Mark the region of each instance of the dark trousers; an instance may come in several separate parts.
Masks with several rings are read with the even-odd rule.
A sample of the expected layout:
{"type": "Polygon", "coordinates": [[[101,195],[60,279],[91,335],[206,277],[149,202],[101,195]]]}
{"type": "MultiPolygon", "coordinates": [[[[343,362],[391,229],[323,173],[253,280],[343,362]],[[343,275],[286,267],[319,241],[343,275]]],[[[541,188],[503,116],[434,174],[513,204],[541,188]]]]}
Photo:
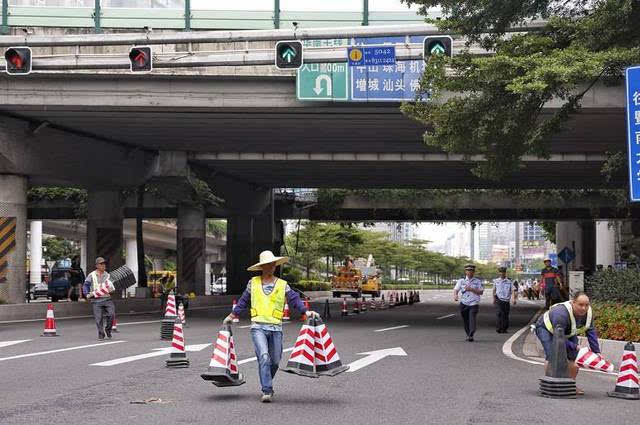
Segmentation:
{"type": "Polygon", "coordinates": [[[479,305],[468,306],[464,304],[460,303],[460,310],[461,314],[464,324],[464,328],[466,333],[468,337],[473,337],[476,330],[476,317],[478,313],[479,305]]]}
{"type": "Polygon", "coordinates": [[[112,300],[105,300],[105,301],[92,302],[93,313],[98,332],[99,337],[104,338],[105,334],[110,335],[112,327],[113,319],[115,312],[115,308],[114,304],[112,300]]]}
{"type": "Polygon", "coordinates": [[[509,326],[509,322],[510,302],[508,301],[503,301],[497,298],[496,299],[496,305],[495,303],[496,311],[496,331],[507,331],[509,326]]]}

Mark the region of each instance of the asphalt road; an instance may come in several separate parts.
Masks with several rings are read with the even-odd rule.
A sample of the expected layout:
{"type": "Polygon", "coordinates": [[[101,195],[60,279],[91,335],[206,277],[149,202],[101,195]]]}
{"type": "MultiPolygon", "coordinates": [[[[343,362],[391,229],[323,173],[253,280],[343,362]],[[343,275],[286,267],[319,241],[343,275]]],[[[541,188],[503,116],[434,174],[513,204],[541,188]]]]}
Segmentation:
{"type": "MultiPolygon", "coordinates": [[[[340,318],[338,302],[332,303],[332,317],[326,323],[343,363],[348,364],[364,357],[366,352],[399,347],[408,355],[386,357],[361,369],[336,376],[311,379],[280,372],[276,377],[274,402],[266,405],[259,402],[260,393],[256,362],[249,360],[240,366],[248,382],[241,387],[219,388],[199,378],[209,364],[212,346],[188,354],[191,364],[189,369],[169,369],[165,367],[167,353],[108,366],[96,366],[91,364],[151,353],[171,344],[159,338],[160,325],[158,316],[119,316],[119,332],[112,341],[98,342],[95,326],[90,319],[57,320],[58,338],[41,338],[43,323],[0,324],[0,424],[181,424],[274,424],[291,423],[320,424],[585,424],[637,424],[640,416],[640,402],[615,399],[605,396],[613,388],[615,377],[592,373],[581,373],[577,381],[587,394],[575,400],[550,400],[537,396],[538,379],[542,374],[542,367],[509,358],[503,354],[503,344],[516,331],[526,326],[540,306],[539,302],[523,301],[512,310],[510,334],[496,334],[494,312],[488,296],[482,301],[475,343],[466,342],[457,305],[451,300],[451,291],[424,291],[420,304],[340,318]],[[81,348],[44,354],[38,353],[75,347],[81,348]],[[142,404],[130,403],[152,399],[161,401],[142,404]]],[[[207,309],[187,312],[186,345],[212,343],[228,309],[207,309]]],[[[246,360],[254,356],[246,317],[234,330],[239,360],[246,360]]],[[[284,326],[285,348],[293,346],[301,323],[295,320],[284,326]]],[[[513,343],[513,351],[518,356],[523,337],[513,343]]],[[[285,366],[289,353],[284,353],[281,367],[285,366]]],[[[312,306],[322,313],[321,301],[312,306]]]]}

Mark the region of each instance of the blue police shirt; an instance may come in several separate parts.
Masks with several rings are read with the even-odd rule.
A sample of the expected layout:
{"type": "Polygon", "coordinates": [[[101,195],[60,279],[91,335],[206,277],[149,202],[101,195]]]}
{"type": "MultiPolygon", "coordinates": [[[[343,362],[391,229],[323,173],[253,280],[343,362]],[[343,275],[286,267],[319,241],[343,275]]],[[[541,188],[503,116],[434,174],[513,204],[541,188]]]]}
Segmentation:
{"type": "Polygon", "coordinates": [[[466,285],[476,289],[484,290],[481,280],[475,277],[470,278],[469,280],[466,276],[465,278],[459,279],[454,289],[461,292],[460,302],[465,305],[470,306],[476,305],[480,303],[481,296],[477,294],[470,291],[465,290],[466,285]]]}
{"type": "Polygon", "coordinates": [[[513,283],[509,278],[497,278],[493,281],[497,298],[501,300],[506,302],[510,301],[512,293],[513,283]]]}

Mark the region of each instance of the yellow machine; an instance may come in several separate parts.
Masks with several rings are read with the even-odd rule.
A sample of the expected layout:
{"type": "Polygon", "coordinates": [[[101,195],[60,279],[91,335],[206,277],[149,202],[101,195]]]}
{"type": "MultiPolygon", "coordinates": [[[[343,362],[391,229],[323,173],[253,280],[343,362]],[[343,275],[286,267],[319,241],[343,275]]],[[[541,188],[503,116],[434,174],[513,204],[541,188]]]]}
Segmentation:
{"type": "Polygon", "coordinates": [[[148,273],[148,285],[151,290],[153,297],[160,297],[163,291],[170,291],[176,287],[176,276],[177,276],[175,271],[154,271],[148,273]]]}
{"type": "Polygon", "coordinates": [[[379,297],[381,290],[381,283],[378,277],[378,273],[376,268],[373,264],[373,257],[370,255],[366,266],[361,269],[356,268],[350,265],[351,263],[340,268],[335,276],[333,277],[331,282],[333,297],[340,297],[343,295],[350,295],[356,298],[360,298],[364,294],[369,294],[373,297],[379,297]]]}

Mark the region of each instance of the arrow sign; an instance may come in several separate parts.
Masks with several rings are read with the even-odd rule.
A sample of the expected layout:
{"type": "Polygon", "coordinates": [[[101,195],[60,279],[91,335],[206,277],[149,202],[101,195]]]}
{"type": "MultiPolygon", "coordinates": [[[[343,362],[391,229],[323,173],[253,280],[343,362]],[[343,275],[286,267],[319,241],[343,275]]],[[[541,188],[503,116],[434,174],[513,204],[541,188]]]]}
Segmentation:
{"type": "Polygon", "coordinates": [[[293,59],[296,55],[296,52],[290,47],[289,47],[281,54],[282,58],[286,60],[289,63],[291,63],[293,59]]]}
{"type": "Polygon", "coordinates": [[[318,96],[323,91],[322,82],[323,81],[327,82],[326,83],[327,89],[326,87],[327,93],[326,92],[327,97],[332,95],[332,83],[331,79],[328,75],[324,74],[321,74],[316,77],[315,82],[315,86],[314,91],[318,96]]]}
{"type": "Polygon", "coordinates": [[[407,353],[400,347],[394,347],[396,348],[383,349],[369,352],[359,353],[357,354],[363,355],[367,355],[367,357],[362,358],[353,362],[349,364],[349,368],[347,372],[354,372],[358,370],[376,362],[388,356],[407,356],[407,353]]]}
{"type": "Polygon", "coordinates": [[[432,55],[443,54],[444,54],[446,50],[442,44],[438,42],[437,42],[431,47],[430,52],[432,55]]]}
{"type": "MultiPolygon", "coordinates": [[[[163,348],[155,348],[153,352],[111,360],[103,362],[91,364],[91,366],[112,366],[125,363],[143,359],[161,356],[166,355],[172,352],[173,348],[171,347],[165,347],[163,348]]],[[[185,347],[185,351],[193,352],[197,352],[202,350],[210,345],[209,343],[205,344],[201,344],[189,345],[185,347]]]]}
{"type": "Polygon", "coordinates": [[[143,52],[139,52],[137,56],[135,56],[134,61],[141,67],[145,65],[147,57],[146,56],[143,52]]]}

